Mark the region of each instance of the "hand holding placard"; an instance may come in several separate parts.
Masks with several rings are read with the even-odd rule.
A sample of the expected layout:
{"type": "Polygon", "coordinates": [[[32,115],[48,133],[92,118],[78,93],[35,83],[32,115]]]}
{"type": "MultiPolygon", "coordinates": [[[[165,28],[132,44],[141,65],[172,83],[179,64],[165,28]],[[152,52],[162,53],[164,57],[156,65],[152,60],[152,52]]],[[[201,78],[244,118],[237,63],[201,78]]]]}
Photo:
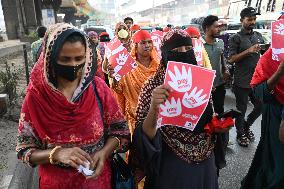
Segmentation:
{"type": "Polygon", "coordinates": [[[166,74],[164,83],[169,85],[173,89],[166,100],[160,106],[159,116],[157,122],[157,126],[160,127],[164,125],[169,125],[182,127],[190,130],[194,130],[206,107],[209,101],[210,95],[212,88],[215,75],[215,71],[206,69],[199,66],[188,64],[169,61],[167,67],[166,74]]]}
{"type": "Polygon", "coordinates": [[[173,96],[171,99],[171,102],[168,101],[170,100],[166,100],[165,105],[161,104],[160,107],[163,110],[159,113],[161,113],[161,115],[169,117],[175,117],[180,115],[182,111],[181,102],[180,98],[179,100],[178,98],[176,102],[173,96]]]}
{"type": "Polygon", "coordinates": [[[125,75],[133,69],[135,69],[137,66],[136,62],[130,55],[126,49],[117,38],[115,38],[110,42],[108,43],[107,48],[107,52],[108,60],[113,69],[113,73],[112,76],[113,77],[118,81],[125,75]]]}

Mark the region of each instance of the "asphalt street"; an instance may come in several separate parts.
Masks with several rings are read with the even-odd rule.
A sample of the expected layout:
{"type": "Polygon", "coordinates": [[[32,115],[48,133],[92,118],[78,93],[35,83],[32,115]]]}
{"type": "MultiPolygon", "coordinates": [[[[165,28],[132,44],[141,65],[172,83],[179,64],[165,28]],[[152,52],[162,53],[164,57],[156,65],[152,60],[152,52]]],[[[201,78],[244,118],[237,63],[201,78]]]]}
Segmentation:
{"type": "MultiPolygon", "coordinates": [[[[219,183],[220,189],[239,189],[241,181],[246,174],[249,168],[256,149],[259,141],[261,130],[261,115],[255,122],[252,127],[252,131],[254,132],[256,140],[247,147],[242,147],[237,144],[236,137],[236,131],[233,127],[230,131],[230,144],[227,149],[227,153],[226,158],[227,162],[227,166],[220,171],[219,183]]],[[[225,110],[235,108],[235,97],[231,90],[227,89],[225,103],[225,110]]],[[[252,110],[253,106],[249,102],[247,112],[248,114],[252,110]]]]}

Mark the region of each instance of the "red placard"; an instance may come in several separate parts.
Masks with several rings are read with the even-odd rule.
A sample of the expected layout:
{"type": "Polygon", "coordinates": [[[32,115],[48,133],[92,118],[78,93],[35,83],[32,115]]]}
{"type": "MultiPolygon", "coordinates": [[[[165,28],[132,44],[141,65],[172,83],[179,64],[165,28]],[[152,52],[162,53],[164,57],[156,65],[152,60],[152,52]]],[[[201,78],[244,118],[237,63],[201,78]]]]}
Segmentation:
{"type": "Polygon", "coordinates": [[[161,48],[161,43],[163,36],[163,32],[158,30],[155,31],[151,33],[151,38],[153,42],[153,44],[157,51],[159,56],[160,59],[161,57],[161,51],[160,46],[161,48]]]}
{"type": "Polygon", "coordinates": [[[159,115],[157,124],[159,128],[164,125],[171,125],[185,128],[193,131],[200,118],[204,111],[209,101],[215,75],[215,71],[206,69],[199,66],[177,62],[169,61],[167,67],[165,79],[165,84],[170,86],[174,90],[170,94],[167,101],[164,104],[160,105],[159,115]]]}
{"type": "Polygon", "coordinates": [[[136,62],[131,56],[128,52],[127,50],[118,39],[119,38],[115,37],[107,44],[106,53],[109,62],[112,66],[114,69],[114,78],[118,81],[125,75],[133,69],[137,67],[137,63],[136,62]]]}
{"type": "Polygon", "coordinates": [[[194,38],[192,38],[192,41],[195,55],[197,63],[199,66],[203,66],[203,57],[202,52],[204,47],[203,44],[202,40],[194,38]]]}
{"type": "Polygon", "coordinates": [[[272,49],[272,55],[274,60],[280,61],[284,61],[284,20],[282,19],[283,20],[279,20],[272,22],[272,45],[271,43],[272,49]]]}

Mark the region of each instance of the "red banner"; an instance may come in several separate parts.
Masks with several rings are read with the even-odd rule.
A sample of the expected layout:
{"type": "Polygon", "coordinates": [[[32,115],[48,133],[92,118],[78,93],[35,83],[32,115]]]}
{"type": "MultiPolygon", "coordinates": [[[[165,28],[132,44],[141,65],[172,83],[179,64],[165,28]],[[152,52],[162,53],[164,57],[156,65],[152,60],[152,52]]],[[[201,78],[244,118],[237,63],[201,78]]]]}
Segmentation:
{"type": "Polygon", "coordinates": [[[194,38],[192,38],[192,41],[195,55],[197,63],[199,66],[203,66],[203,57],[202,52],[204,47],[203,44],[202,40],[194,38]]]}
{"type": "Polygon", "coordinates": [[[192,65],[178,62],[174,62],[170,61],[167,67],[165,79],[165,84],[170,86],[174,90],[170,94],[167,101],[164,104],[160,105],[159,117],[157,122],[158,127],[165,125],[172,125],[182,127],[193,131],[200,118],[204,111],[209,101],[214,79],[215,75],[215,71],[206,69],[199,66],[192,65]]]}
{"type": "Polygon", "coordinates": [[[131,56],[128,52],[127,50],[122,44],[117,37],[115,37],[107,44],[106,53],[107,57],[110,64],[114,69],[114,78],[118,81],[125,75],[133,69],[137,67],[137,63],[136,62],[131,56]]]}
{"type": "Polygon", "coordinates": [[[283,20],[278,20],[274,22],[272,22],[272,42],[271,47],[272,45],[272,55],[274,60],[280,61],[284,61],[284,20],[282,19],[283,20]]]}

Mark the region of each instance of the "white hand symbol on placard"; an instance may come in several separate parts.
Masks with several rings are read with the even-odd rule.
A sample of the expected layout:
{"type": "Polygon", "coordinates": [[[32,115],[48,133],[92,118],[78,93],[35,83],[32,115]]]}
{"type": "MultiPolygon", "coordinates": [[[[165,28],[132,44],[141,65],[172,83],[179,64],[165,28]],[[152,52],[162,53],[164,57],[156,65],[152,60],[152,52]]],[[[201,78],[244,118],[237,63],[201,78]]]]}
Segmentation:
{"type": "Polygon", "coordinates": [[[168,117],[175,117],[180,115],[182,111],[181,105],[181,101],[178,97],[178,99],[176,102],[173,96],[170,103],[167,99],[164,105],[162,104],[161,103],[160,107],[162,110],[161,115],[168,117]]]}
{"type": "Polygon", "coordinates": [[[174,68],[175,74],[170,71],[168,71],[168,73],[171,79],[168,83],[173,89],[179,92],[186,92],[190,90],[192,85],[192,74],[190,66],[186,72],[186,67],[184,66],[182,66],[182,72],[180,72],[177,66],[174,66],[174,68]]]}
{"type": "Polygon", "coordinates": [[[124,65],[126,62],[128,58],[128,55],[126,55],[123,53],[119,54],[119,57],[117,58],[116,59],[118,65],[124,65]]]}
{"type": "Polygon", "coordinates": [[[201,95],[203,91],[203,89],[202,89],[197,92],[197,87],[196,87],[189,93],[191,94],[185,93],[185,94],[182,100],[183,105],[188,108],[194,108],[199,106],[206,102],[208,100],[203,100],[205,99],[207,95],[205,93],[202,97],[201,95]]]}
{"type": "Polygon", "coordinates": [[[275,33],[280,35],[284,35],[284,24],[280,23],[278,24],[280,25],[276,25],[275,32],[275,33]]]}

